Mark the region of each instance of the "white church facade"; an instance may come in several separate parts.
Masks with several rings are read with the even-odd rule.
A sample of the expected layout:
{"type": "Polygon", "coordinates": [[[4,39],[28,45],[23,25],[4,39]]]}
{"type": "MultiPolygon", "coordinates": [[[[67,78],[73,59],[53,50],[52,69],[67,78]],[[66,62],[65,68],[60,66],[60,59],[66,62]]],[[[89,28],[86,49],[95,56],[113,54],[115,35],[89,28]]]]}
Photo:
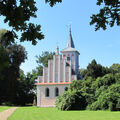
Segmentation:
{"type": "Polygon", "coordinates": [[[70,28],[69,35],[69,39],[67,43],[67,47],[61,51],[61,54],[59,54],[59,49],[57,46],[56,50],[56,54],[52,57],[54,58],[50,60],[48,60],[48,67],[44,67],[43,70],[43,76],[38,76],[38,82],[36,83],[37,87],[37,106],[40,107],[53,107],[55,106],[56,98],[60,95],[66,90],[68,89],[70,84],[71,84],[72,80],[76,80],[78,79],[79,61],[79,56],[80,54],[75,48],[71,33],[71,29],[70,28]]]}

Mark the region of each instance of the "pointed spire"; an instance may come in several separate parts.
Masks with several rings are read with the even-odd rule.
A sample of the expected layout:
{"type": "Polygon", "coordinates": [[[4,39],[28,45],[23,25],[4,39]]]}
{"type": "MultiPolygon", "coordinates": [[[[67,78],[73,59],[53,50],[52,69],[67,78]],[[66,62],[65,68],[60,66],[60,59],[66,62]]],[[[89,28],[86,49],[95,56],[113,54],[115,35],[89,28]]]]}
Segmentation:
{"type": "Polygon", "coordinates": [[[59,47],[57,45],[56,50],[56,55],[59,55],[59,47]]]}
{"type": "Polygon", "coordinates": [[[69,33],[69,39],[67,45],[67,47],[75,48],[74,44],[71,33],[71,26],[70,24],[69,33]]]}

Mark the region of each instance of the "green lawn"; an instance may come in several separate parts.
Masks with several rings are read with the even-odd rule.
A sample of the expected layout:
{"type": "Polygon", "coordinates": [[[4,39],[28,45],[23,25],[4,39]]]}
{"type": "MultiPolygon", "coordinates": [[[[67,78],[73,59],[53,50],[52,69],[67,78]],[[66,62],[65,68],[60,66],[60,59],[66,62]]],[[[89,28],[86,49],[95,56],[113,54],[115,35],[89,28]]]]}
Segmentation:
{"type": "Polygon", "coordinates": [[[1,112],[10,108],[9,106],[0,106],[0,112],[1,112]]]}
{"type": "Polygon", "coordinates": [[[19,108],[10,116],[8,120],[120,120],[120,112],[116,112],[104,111],[60,111],[55,108],[44,108],[28,107],[21,107],[19,108]]]}

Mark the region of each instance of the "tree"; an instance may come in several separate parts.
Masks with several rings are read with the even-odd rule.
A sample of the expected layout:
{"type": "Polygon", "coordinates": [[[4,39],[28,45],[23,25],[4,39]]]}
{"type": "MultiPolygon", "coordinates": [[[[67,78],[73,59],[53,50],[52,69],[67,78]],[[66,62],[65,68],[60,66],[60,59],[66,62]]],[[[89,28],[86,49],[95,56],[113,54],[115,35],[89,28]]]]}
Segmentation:
{"type": "Polygon", "coordinates": [[[109,88],[105,90],[101,91],[101,92],[98,98],[97,97],[97,101],[93,102],[89,107],[90,110],[103,110],[108,109],[112,111],[118,110],[118,108],[120,105],[120,93],[119,95],[120,91],[120,84],[114,84],[110,86],[109,87],[109,88]]]}
{"type": "Polygon", "coordinates": [[[120,64],[113,64],[113,65],[109,67],[116,73],[120,73],[120,64]]]}
{"type": "Polygon", "coordinates": [[[101,87],[102,86],[110,87],[109,86],[116,83],[115,75],[110,73],[111,74],[106,74],[102,77],[98,77],[93,84],[93,88],[94,87],[97,89],[101,87]]]}
{"type": "Polygon", "coordinates": [[[91,77],[90,76],[87,80],[81,79],[83,80],[76,80],[72,81],[71,85],[70,83],[70,87],[67,92],[66,90],[62,95],[57,98],[56,105],[58,109],[63,110],[82,110],[86,109],[87,105],[92,103],[94,98],[94,97],[93,93],[91,89],[91,85],[93,81],[91,77]]]}
{"type": "Polygon", "coordinates": [[[95,25],[95,30],[99,30],[101,27],[104,31],[107,27],[108,24],[110,27],[113,27],[114,25],[115,24],[119,26],[120,26],[120,0],[97,0],[97,5],[102,6],[104,7],[102,8],[101,8],[98,14],[94,14],[91,16],[91,20],[90,25],[96,24],[95,25]]]}
{"type": "Polygon", "coordinates": [[[37,75],[41,76],[43,73],[43,67],[47,67],[48,65],[48,60],[52,59],[53,57],[54,54],[55,56],[55,52],[50,52],[46,51],[41,54],[43,55],[36,56],[37,60],[36,61],[38,65],[38,67],[34,70],[33,71],[37,73],[37,75]]]}
{"type": "Polygon", "coordinates": [[[50,4],[51,8],[52,7],[58,2],[62,2],[62,0],[45,0],[45,2],[50,4]]]}
{"type": "MultiPolygon", "coordinates": [[[[5,68],[3,67],[7,67],[9,63],[8,61],[9,61],[8,55],[6,51],[4,50],[2,46],[0,46],[0,72],[5,68]]],[[[1,76],[0,75],[0,77],[1,77],[1,76]]]]}
{"type": "Polygon", "coordinates": [[[0,75],[1,73],[3,77],[1,81],[0,79],[0,96],[2,96],[1,98],[3,97],[4,99],[2,100],[7,101],[9,101],[14,102],[16,93],[16,90],[18,86],[18,82],[17,80],[19,76],[19,72],[21,63],[24,62],[25,58],[26,60],[26,52],[23,46],[15,44],[13,45],[12,45],[5,49],[8,51],[8,56],[7,56],[9,61],[8,62],[8,66],[3,68],[0,73],[0,75]]]}
{"type": "Polygon", "coordinates": [[[84,95],[83,97],[83,94],[79,91],[73,91],[67,90],[69,91],[65,91],[62,95],[57,98],[56,103],[57,108],[61,110],[84,110],[86,107],[86,100],[84,95]]]}
{"type": "Polygon", "coordinates": [[[0,59],[1,57],[0,62],[1,60],[0,67],[0,96],[1,96],[0,103],[3,101],[5,102],[6,101],[14,102],[15,98],[14,100],[16,94],[16,90],[17,88],[18,82],[17,80],[19,76],[19,72],[20,68],[19,68],[22,62],[24,62],[27,57],[27,54],[24,47],[20,45],[9,43],[9,44],[6,42],[8,38],[5,38],[3,37],[4,35],[7,31],[8,30],[2,30],[2,32],[0,32],[0,50],[1,48],[0,55],[0,59]],[[6,40],[6,41],[3,40],[7,39],[6,40]]]}
{"type": "Polygon", "coordinates": [[[36,63],[37,61],[38,65],[43,65],[41,66],[47,67],[48,65],[48,60],[53,58],[53,55],[55,55],[55,52],[50,52],[46,51],[41,53],[43,54],[40,56],[40,55],[35,57],[37,57],[36,63]]]}
{"type": "Polygon", "coordinates": [[[80,70],[79,68],[79,73],[83,79],[85,77],[87,73],[87,69],[85,69],[81,68],[80,70]]]}
{"type": "Polygon", "coordinates": [[[16,96],[15,103],[18,105],[24,105],[32,103],[35,96],[36,96],[35,93],[35,84],[36,74],[34,73],[27,73],[27,75],[24,75],[24,73],[20,72],[20,77],[18,79],[18,86],[16,92],[16,96]]]}
{"type": "MultiPolygon", "coordinates": [[[[15,42],[15,38],[18,38],[17,32],[19,31],[21,32],[21,36],[20,40],[21,42],[26,41],[31,41],[33,45],[36,45],[37,41],[37,39],[40,40],[44,38],[44,36],[42,32],[41,31],[41,25],[33,24],[35,23],[30,23],[29,21],[32,17],[35,18],[37,17],[36,13],[37,9],[35,0],[0,0],[0,16],[4,16],[4,23],[8,23],[9,27],[13,28],[12,29],[11,31],[6,31],[8,32],[4,35],[8,37],[8,41],[15,42]]],[[[45,0],[45,2],[50,4],[50,6],[52,6],[58,2],[62,2],[62,0],[45,0]]]]}
{"type": "Polygon", "coordinates": [[[4,49],[7,45],[6,44],[6,40],[5,42],[3,37],[4,35],[7,31],[8,30],[3,29],[1,30],[0,31],[0,71],[2,71],[2,69],[5,69],[3,68],[8,66],[8,60],[9,62],[8,55],[8,54],[6,50],[4,49]]]}
{"type": "Polygon", "coordinates": [[[82,73],[84,77],[88,78],[87,77],[89,76],[95,79],[98,77],[101,77],[108,73],[111,73],[111,69],[110,69],[106,67],[101,66],[103,65],[97,64],[97,63],[95,59],[94,59],[90,62],[92,63],[89,63],[86,70],[85,69],[83,73],[82,73]]]}

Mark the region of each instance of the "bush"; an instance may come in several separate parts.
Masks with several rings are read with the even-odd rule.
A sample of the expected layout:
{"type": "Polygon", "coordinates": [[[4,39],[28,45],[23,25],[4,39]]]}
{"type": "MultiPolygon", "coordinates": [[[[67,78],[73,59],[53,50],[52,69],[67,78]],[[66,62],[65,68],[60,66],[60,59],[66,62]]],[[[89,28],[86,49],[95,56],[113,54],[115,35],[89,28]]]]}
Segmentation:
{"type": "Polygon", "coordinates": [[[84,110],[85,109],[87,104],[86,103],[85,96],[83,96],[81,92],[68,90],[69,91],[64,92],[63,95],[58,97],[56,101],[56,107],[61,110],[84,110]]]}
{"type": "Polygon", "coordinates": [[[84,79],[75,81],[72,81],[72,84],[70,84],[70,87],[68,91],[63,93],[63,95],[59,97],[58,98],[56,102],[56,106],[61,110],[82,110],[88,108],[86,109],[93,110],[104,110],[108,109],[111,111],[120,110],[120,75],[119,73],[115,74],[109,73],[111,74],[107,74],[102,77],[98,77],[96,80],[91,77],[88,77],[84,79]]]}
{"type": "Polygon", "coordinates": [[[88,105],[87,108],[89,110],[100,110],[100,108],[97,102],[97,101],[93,103],[88,105]]]}
{"type": "Polygon", "coordinates": [[[101,87],[102,86],[107,86],[107,87],[115,83],[116,83],[115,76],[112,74],[107,74],[102,77],[98,77],[95,82],[94,82],[92,86],[96,89],[101,87]]]}
{"type": "Polygon", "coordinates": [[[118,109],[117,105],[118,106],[120,102],[120,84],[114,84],[112,85],[106,90],[101,93],[98,98],[97,101],[96,101],[87,107],[88,109],[93,110],[104,110],[109,109],[110,111],[114,111],[118,110],[118,109]]]}

